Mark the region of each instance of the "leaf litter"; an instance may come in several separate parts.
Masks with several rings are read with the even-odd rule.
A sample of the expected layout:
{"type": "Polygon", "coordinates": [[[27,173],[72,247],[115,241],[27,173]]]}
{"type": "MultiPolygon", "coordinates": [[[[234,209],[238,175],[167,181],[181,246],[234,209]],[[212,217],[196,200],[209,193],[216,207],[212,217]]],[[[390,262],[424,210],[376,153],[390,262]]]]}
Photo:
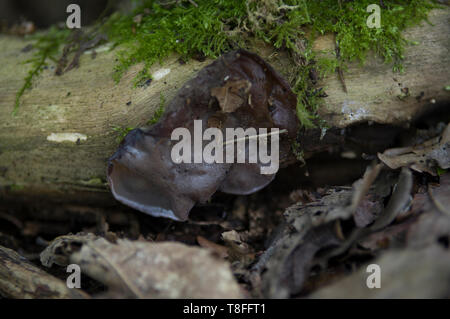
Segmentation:
{"type": "Polygon", "coordinates": [[[78,264],[87,275],[109,287],[108,293],[103,295],[102,298],[119,296],[127,298],[238,298],[243,297],[242,291],[235,280],[228,264],[219,257],[207,250],[178,243],[171,242],[155,243],[143,241],[132,241],[120,238],[116,243],[112,243],[103,238],[91,235],[82,235],[65,236],[55,239],[41,255],[41,259],[44,265],[49,266],[56,261],[60,265],[66,265],[70,263],[78,264]],[[79,249],[69,254],[69,258],[64,260],[54,256],[62,254],[66,255],[67,251],[58,251],[58,247],[64,247],[83,243],[79,249]]]}

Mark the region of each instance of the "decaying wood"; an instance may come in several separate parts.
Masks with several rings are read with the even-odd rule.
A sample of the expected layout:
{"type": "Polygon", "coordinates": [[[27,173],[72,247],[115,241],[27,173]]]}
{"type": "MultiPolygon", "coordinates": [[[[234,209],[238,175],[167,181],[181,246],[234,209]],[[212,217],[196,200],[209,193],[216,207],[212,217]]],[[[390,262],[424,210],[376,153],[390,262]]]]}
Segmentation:
{"type": "MultiPolygon", "coordinates": [[[[174,55],[161,65],[154,65],[150,70],[154,77],[150,85],[133,89],[132,81],[141,66],[133,67],[117,85],[112,78],[116,52],[99,50],[94,60],[91,54],[84,54],[80,60],[80,66],[60,76],[54,76],[55,66],[50,66],[24,95],[17,116],[10,116],[14,106],[15,96],[22,84],[30,66],[19,64],[34,53],[21,51],[30,41],[2,35],[0,39],[0,124],[0,194],[20,198],[25,195],[51,198],[57,200],[76,201],[82,198],[84,202],[113,202],[105,184],[106,160],[117,147],[117,134],[112,130],[114,126],[135,127],[144,125],[152,116],[160,104],[160,94],[164,95],[166,101],[170,100],[184,83],[195,75],[197,71],[212,61],[208,60],[201,62],[193,60],[181,65],[174,55]],[[61,133],[72,133],[73,142],[56,142],[55,138],[62,137],[61,133]]],[[[392,66],[383,64],[378,58],[370,58],[363,67],[356,63],[344,73],[348,93],[344,92],[337,73],[321,81],[327,94],[319,114],[332,126],[341,127],[365,121],[393,124],[406,124],[416,115],[429,109],[434,104],[450,100],[450,93],[443,88],[450,83],[448,71],[450,39],[449,9],[431,11],[430,20],[434,25],[425,24],[407,31],[407,38],[420,44],[407,48],[405,56],[405,74],[392,73],[392,66]],[[408,87],[409,96],[404,96],[404,91],[408,87]]],[[[263,57],[279,71],[286,74],[291,67],[284,55],[266,47],[255,47],[254,51],[263,57]]],[[[316,41],[316,50],[335,47],[331,37],[323,37],[316,41]]]]}
{"type": "Polygon", "coordinates": [[[65,282],[49,274],[35,266],[23,257],[18,254],[13,250],[0,246],[0,295],[9,298],[59,298],[89,298],[89,296],[79,289],[69,289],[65,282]]]}

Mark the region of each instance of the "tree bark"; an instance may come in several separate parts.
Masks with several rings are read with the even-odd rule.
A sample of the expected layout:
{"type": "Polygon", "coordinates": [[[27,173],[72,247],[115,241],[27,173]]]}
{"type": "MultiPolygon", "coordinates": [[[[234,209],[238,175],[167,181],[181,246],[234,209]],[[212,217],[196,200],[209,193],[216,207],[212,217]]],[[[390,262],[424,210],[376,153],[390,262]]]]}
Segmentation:
{"type": "MultiPolygon", "coordinates": [[[[132,81],[141,66],[132,67],[117,85],[112,78],[116,52],[99,50],[95,60],[88,53],[81,56],[80,67],[60,76],[54,76],[55,67],[50,65],[34,83],[33,88],[25,93],[16,117],[11,115],[14,105],[15,97],[30,67],[21,63],[33,54],[20,51],[31,42],[23,39],[0,35],[0,124],[0,195],[9,198],[21,198],[25,195],[64,201],[111,202],[112,198],[105,184],[106,160],[118,147],[117,134],[112,127],[136,127],[144,125],[152,116],[160,104],[160,93],[168,101],[174,96],[183,83],[194,76],[198,70],[209,64],[211,60],[201,62],[193,60],[181,65],[175,56],[166,59],[162,65],[153,65],[151,73],[158,76],[147,87],[133,88],[132,81]],[[60,133],[71,133],[73,142],[55,142],[55,138],[65,137],[60,133]]],[[[448,69],[450,40],[449,8],[431,11],[429,18],[434,25],[427,24],[407,30],[406,37],[419,43],[407,48],[404,62],[405,74],[397,74],[392,71],[392,66],[385,64],[378,58],[369,58],[365,65],[351,64],[344,74],[348,93],[344,92],[339,76],[334,74],[321,81],[327,95],[319,112],[331,127],[345,127],[352,124],[368,121],[390,124],[407,124],[418,114],[426,111],[435,103],[449,101],[450,95],[444,88],[450,81],[448,69]],[[405,97],[406,87],[409,95],[405,97]]],[[[290,66],[287,57],[271,48],[255,46],[255,51],[282,73],[286,73],[290,66]]],[[[326,36],[315,40],[315,50],[334,48],[333,37],[326,36]]]]}
{"type": "Polygon", "coordinates": [[[78,289],[68,289],[66,283],[40,269],[32,264],[13,250],[0,246],[0,295],[9,298],[15,298],[26,299],[30,298],[37,299],[47,298],[51,299],[72,298],[90,298],[86,293],[78,289]]]}

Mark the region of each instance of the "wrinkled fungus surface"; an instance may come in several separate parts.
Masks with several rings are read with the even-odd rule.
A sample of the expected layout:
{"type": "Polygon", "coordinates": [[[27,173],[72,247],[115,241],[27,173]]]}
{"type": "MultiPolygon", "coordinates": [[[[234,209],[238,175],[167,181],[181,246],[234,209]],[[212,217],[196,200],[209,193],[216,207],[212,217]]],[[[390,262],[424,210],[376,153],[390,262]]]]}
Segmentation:
{"type": "MultiPolygon", "coordinates": [[[[160,121],[151,127],[135,129],[128,134],[108,163],[108,181],[112,192],[116,199],[129,206],[153,216],[160,216],[182,221],[187,219],[191,209],[197,202],[204,203],[218,190],[233,194],[249,194],[257,191],[269,184],[276,174],[264,175],[260,173],[261,162],[253,163],[196,163],[173,163],[171,156],[171,148],[179,141],[171,141],[172,130],[182,127],[187,128],[194,137],[194,120],[201,120],[203,130],[209,127],[220,128],[225,139],[225,128],[277,128],[288,131],[280,136],[280,159],[290,151],[290,142],[296,135],[298,128],[298,122],[295,114],[296,96],[291,90],[288,83],[268,64],[257,55],[243,50],[237,50],[224,55],[200,71],[197,76],[186,83],[168,105],[160,121]]],[[[202,141],[204,147],[210,141],[202,141]]],[[[248,142],[245,151],[248,156],[248,142]]]]}

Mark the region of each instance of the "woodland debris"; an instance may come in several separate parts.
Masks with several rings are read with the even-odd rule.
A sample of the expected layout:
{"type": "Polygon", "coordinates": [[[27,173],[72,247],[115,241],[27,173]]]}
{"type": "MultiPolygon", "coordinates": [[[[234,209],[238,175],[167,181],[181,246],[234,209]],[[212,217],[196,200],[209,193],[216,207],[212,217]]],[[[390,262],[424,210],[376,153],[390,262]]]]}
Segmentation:
{"type": "Polygon", "coordinates": [[[368,170],[362,179],[354,183],[354,190],[334,188],[318,201],[305,204],[296,204],[285,211],[286,225],[269,249],[273,253],[268,258],[266,266],[267,270],[263,275],[263,288],[266,296],[272,298],[285,298],[300,293],[305,282],[308,278],[311,268],[315,265],[322,269],[327,267],[329,260],[345,253],[360,239],[389,225],[394,219],[405,207],[410,200],[410,193],[412,185],[412,177],[408,169],[404,169],[400,175],[397,188],[392,195],[388,204],[378,216],[372,216],[374,222],[363,227],[351,222],[362,200],[367,192],[377,201],[381,201],[390,194],[384,190],[385,178],[376,179],[381,167],[377,165],[368,170]],[[343,222],[348,226],[343,228],[343,222]]]}
{"type": "MultiPolygon", "coordinates": [[[[109,288],[107,295],[114,297],[131,298],[242,298],[242,293],[230,270],[229,265],[207,249],[196,247],[192,247],[179,243],[166,242],[156,243],[118,239],[115,244],[101,238],[81,236],[81,239],[75,236],[71,239],[77,243],[82,242],[82,246],[78,251],[71,254],[68,262],[80,265],[82,272],[105,285],[109,288]]],[[[56,249],[47,249],[44,260],[56,260],[56,258],[47,256],[56,249]]],[[[61,246],[61,237],[55,244],[51,244],[50,247],[61,246]]],[[[67,237],[63,240],[68,244],[67,237]]]]}
{"type": "Polygon", "coordinates": [[[25,258],[13,250],[0,246],[0,295],[7,298],[19,298],[23,299],[32,298],[43,299],[41,298],[58,299],[70,298],[72,299],[89,298],[89,295],[79,289],[69,289],[65,282],[49,274],[35,266],[25,258]]]}

